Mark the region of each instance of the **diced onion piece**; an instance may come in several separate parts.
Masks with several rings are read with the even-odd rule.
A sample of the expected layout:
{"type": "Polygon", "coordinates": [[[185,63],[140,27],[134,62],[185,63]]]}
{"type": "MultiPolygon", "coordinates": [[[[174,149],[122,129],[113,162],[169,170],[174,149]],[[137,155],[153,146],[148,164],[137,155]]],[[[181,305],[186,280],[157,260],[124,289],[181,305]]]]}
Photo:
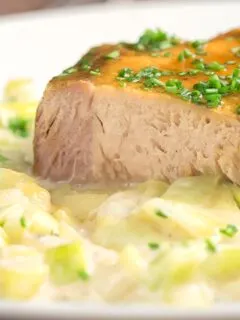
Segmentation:
{"type": "Polygon", "coordinates": [[[168,289],[174,286],[183,284],[193,278],[198,271],[199,266],[202,262],[207,257],[207,253],[206,249],[202,243],[198,245],[180,246],[177,245],[164,250],[160,253],[150,265],[149,270],[149,276],[148,283],[151,289],[155,290],[161,288],[168,289]]]}
{"type": "Polygon", "coordinates": [[[236,245],[237,246],[225,245],[219,247],[217,252],[209,256],[203,264],[202,271],[211,279],[218,281],[228,281],[233,280],[240,277],[240,247],[236,245]]]}
{"type": "Polygon", "coordinates": [[[224,224],[220,224],[219,221],[210,215],[209,211],[202,208],[197,209],[190,205],[183,204],[174,202],[170,200],[165,200],[160,198],[156,198],[148,201],[140,208],[139,217],[153,224],[161,230],[171,230],[171,223],[176,229],[176,225],[183,230],[192,237],[207,237],[212,235],[216,230],[219,227],[224,224]]]}
{"type": "Polygon", "coordinates": [[[150,242],[159,242],[162,240],[162,236],[157,229],[146,223],[138,220],[137,217],[131,217],[122,219],[112,216],[102,216],[97,219],[96,227],[93,236],[93,240],[98,244],[105,247],[110,248],[117,250],[122,250],[125,246],[129,244],[140,245],[146,245],[150,242]]]}
{"type": "Polygon", "coordinates": [[[154,198],[145,203],[140,209],[141,213],[140,216],[154,223],[162,229],[166,228],[167,222],[169,219],[180,227],[193,237],[207,237],[213,235],[219,228],[229,224],[240,224],[240,217],[239,210],[234,199],[231,188],[228,184],[224,184],[217,178],[205,176],[201,176],[199,177],[194,177],[182,178],[173,183],[166,191],[161,198],[154,198]]]}
{"type": "Polygon", "coordinates": [[[42,235],[59,234],[59,227],[58,223],[54,217],[50,214],[44,211],[38,210],[34,211],[36,212],[32,212],[32,215],[29,220],[29,231],[33,233],[38,235],[42,235]]]}
{"type": "Polygon", "coordinates": [[[16,204],[6,208],[7,209],[2,209],[0,212],[0,221],[3,227],[3,228],[7,235],[11,243],[16,243],[21,241],[24,235],[25,229],[24,224],[22,219],[24,219],[24,207],[23,209],[21,205],[16,204]]]}
{"type": "Polygon", "coordinates": [[[88,280],[90,274],[92,270],[91,260],[83,244],[79,241],[75,242],[61,245],[57,247],[46,250],[46,260],[50,268],[50,276],[52,281],[57,285],[62,285],[78,281],[79,280],[88,280]]]}
{"type": "Polygon", "coordinates": [[[34,182],[25,182],[19,181],[16,186],[24,193],[24,195],[28,197],[32,204],[37,206],[43,210],[46,211],[50,211],[51,207],[50,195],[48,191],[44,189],[34,182]]]}
{"type": "Polygon", "coordinates": [[[45,280],[48,272],[48,267],[44,263],[41,255],[32,249],[26,248],[22,246],[12,246],[4,248],[4,252],[1,252],[0,271],[1,276],[0,279],[0,294],[2,298],[5,298],[17,300],[23,300],[28,299],[34,296],[38,291],[45,280]]]}
{"type": "Polygon", "coordinates": [[[47,212],[51,209],[50,196],[49,192],[38,185],[34,180],[34,179],[29,176],[28,175],[11,170],[10,169],[0,168],[0,189],[5,189],[14,188],[18,189],[30,200],[32,204],[38,206],[47,212]]]}
{"type": "Polygon", "coordinates": [[[16,186],[19,182],[23,183],[24,182],[32,182],[35,180],[29,176],[19,172],[8,169],[2,168],[0,168],[0,189],[4,189],[16,187],[16,186]]]}
{"type": "Polygon", "coordinates": [[[23,192],[20,190],[16,188],[13,188],[9,189],[4,189],[0,190],[0,216],[1,214],[1,209],[4,209],[9,206],[17,204],[17,205],[21,205],[24,208],[26,208],[29,203],[29,202],[26,196],[24,196],[23,192]]]}
{"type": "Polygon", "coordinates": [[[166,290],[163,294],[163,299],[166,303],[183,308],[200,307],[206,307],[211,305],[214,301],[214,294],[213,290],[204,283],[188,283],[183,285],[175,287],[170,290],[166,290]]]}
{"type": "Polygon", "coordinates": [[[64,239],[68,241],[73,241],[82,239],[81,238],[80,233],[74,228],[65,222],[64,221],[60,221],[59,224],[59,236],[64,239]]]}
{"type": "Polygon", "coordinates": [[[134,278],[138,279],[142,279],[146,273],[147,269],[147,262],[140,253],[138,249],[134,246],[133,245],[129,245],[124,248],[120,254],[120,264],[124,266],[134,278]]]}
{"type": "Polygon", "coordinates": [[[209,217],[217,220],[221,223],[225,223],[240,224],[240,219],[239,210],[235,202],[230,186],[227,184],[222,182],[218,177],[206,176],[200,176],[194,177],[182,178],[176,181],[169,187],[167,191],[162,197],[163,199],[171,201],[174,203],[179,203],[179,204],[192,206],[193,210],[192,211],[198,212],[200,215],[202,211],[204,215],[208,213],[209,217]]]}

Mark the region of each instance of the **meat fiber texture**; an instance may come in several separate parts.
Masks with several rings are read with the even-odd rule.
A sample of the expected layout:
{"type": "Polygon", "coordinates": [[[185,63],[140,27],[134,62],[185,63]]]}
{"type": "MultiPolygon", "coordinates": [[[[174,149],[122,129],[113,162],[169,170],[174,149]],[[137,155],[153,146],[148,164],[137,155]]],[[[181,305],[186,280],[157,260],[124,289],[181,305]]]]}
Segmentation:
{"type": "MultiPolygon", "coordinates": [[[[91,56],[91,70],[100,69],[101,74],[97,75],[81,69],[79,63],[74,66],[75,72],[53,78],[48,84],[37,111],[34,144],[34,171],[40,178],[79,184],[91,184],[128,183],[154,179],[173,181],[179,177],[203,174],[221,174],[239,185],[240,181],[240,126],[239,117],[234,110],[240,102],[240,95],[226,96],[221,106],[214,108],[209,108],[186,101],[161,89],[144,90],[140,83],[127,83],[126,87],[120,86],[117,77],[119,70],[128,67],[136,71],[149,66],[155,66],[162,70],[170,70],[176,73],[192,69],[191,58],[180,62],[178,58],[180,52],[191,44],[181,43],[162,52],[171,52],[171,56],[165,58],[162,53],[156,58],[148,52],[139,52],[135,49],[116,45],[104,45],[90,50],[85,57],[91,56]],[[106,54],[118,50],[120,54],[116,59],[106,59],[106,54]]],[[[205,46],[206,54],[203,60],[207,63],[214,61],[221,63],[234,59],[240,64],[240,58],[233,57],[232,48],[239,46],[240,30],[235,30],[210,40],[205,46]]],[[[180,79],[186,88],[192,88],[194,83],[207,80],[208,76],[201,73],[194,76],[166,76],[159,79],[164,82],[172,78],[180,79]]],[[[215,72],[220,75],[229,75],[236,66],[229,64],[226,70],[215,72]]]]}

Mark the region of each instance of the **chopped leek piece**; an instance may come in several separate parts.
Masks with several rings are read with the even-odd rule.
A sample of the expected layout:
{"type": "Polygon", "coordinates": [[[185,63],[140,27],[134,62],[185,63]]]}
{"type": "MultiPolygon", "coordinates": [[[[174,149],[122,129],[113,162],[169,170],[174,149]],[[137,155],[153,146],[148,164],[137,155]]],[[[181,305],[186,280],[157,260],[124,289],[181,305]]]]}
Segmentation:
{"type": "Polygon", "coordinates": [[[57,285],[62,285],[78,281],[78,280],[82,279],[82,274],[90,274],[91,270],[91,262],[83,245],[81,242],[75,242],[71,243],[65,244],[52,248],[46,250],[46,261],[50,268],[50,276],[52,281],[57,285]]]}

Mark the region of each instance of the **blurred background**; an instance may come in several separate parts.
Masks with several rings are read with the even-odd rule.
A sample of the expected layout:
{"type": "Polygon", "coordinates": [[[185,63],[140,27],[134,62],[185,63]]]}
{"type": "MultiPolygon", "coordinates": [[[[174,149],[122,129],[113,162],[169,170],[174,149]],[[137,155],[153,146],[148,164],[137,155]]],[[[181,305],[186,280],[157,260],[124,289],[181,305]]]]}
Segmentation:
{"type": "Polygon", "coordinates": [[[134,1],[132,0],[79,0],[0,0],[0,14],[2,15],[7,14],[24,12],[36,10],[41,10],[50,8],[54,8],[68,6],[73,6],[84,5],[94,3],[101,3],[114,1],[118,2],[118,1],[122,2],[127,1],[125,2],[134,1]]]}
{"type": "MultiPolygon", "coordinates": [[[[0,15],[5,15],[9,14],[20,13],[39,10],[49,9],[53,8],[77,6],[98,3],[111,3],[116,2],[114,3],[128,4],[134,2],[143,2],[143,1],[147,2],[149,0],[0,0],[0,15]]],[[[176,3],[182,2],[182,0],[159,0],[159,2],[176,3]]],[[[203,2],[208,3],[208,0],[190,0],[187,2],[198,3],[203,2]]],[[[223,2],[228,0],[216,0],[217,3],[223,2]]],[[[240,0],[236,0],[237,3],[240,0]]],[[[210,1],[213,2],[213,0],[210,1]]]]}

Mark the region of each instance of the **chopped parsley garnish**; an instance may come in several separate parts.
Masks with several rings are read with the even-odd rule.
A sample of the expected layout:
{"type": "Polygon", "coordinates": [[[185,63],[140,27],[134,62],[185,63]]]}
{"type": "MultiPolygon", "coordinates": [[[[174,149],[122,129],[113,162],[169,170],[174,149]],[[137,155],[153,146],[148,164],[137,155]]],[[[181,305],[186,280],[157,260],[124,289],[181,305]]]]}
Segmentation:
{"type": "Polygon", "coordinates": [[[196,69],[201,70],[205,70],[205,68],[206,68],[204,63],[203,60],[204,59],[194,59],[192,62],[192,63],[196,69]]]}
{"type": "Polygon", "coordinates": [[[77,72],[77,68],[75,67],[71,67],[69,68],[64,70],[61,75],[67,75],[77,72]]]}
{"type": "Polygon", "coordinates": [[[154,242],[150,242],[149,244],[148,242],[148,247],[153,250],[155,250],[159,249],[159,244],[154,242]]]}
{"type": "Polygon", "coordinates": [[[161,76],[162,74],[162,73],[158,68],[154,67],[148,67],[141,69],[140,72],[137,73],[136,76],[137,77],[140,79],[143,78],[154,78],[152,77],[156,78],[161,76]]]}
{"type": "Polygon", "coordinates": [[[163,55],[163,57],[169,57],[173,54],[170,52],[165,52],[163,55]]]}
{"type": "Polygon", "coordinates": [[[236,225],[229,224],[225,227],[227,228],[220,229],[220,232],[225,235],[229,237],[232,237],[239,231],[236,225]]]}
{"type": "Polygon", "coordinates": [[[78,276],[84,281],[90,280],[89,279],[89,274],[85,271],[81,270],[83,271],[79,271],[78,274],[78,276]]]}
{"type": "Polygon", "coordinates": [[[167,49],[172,47],[180,43],[180,41],[177,37],[173,36],[170,36],[165,32],[159,29],[153,30],[148,29],[141,35],[137,42],[137,43],[134,44],[134,48],[137,50],[142,51],[157,51],[167,49]]]}
{"type": "Polygon", "coordinates": [[[206,70],[211,71],[220,71],[225,69],[225,67],[224,65],[219,63],[215,61],[208,64],[204,63],[204,60],[202,59],[194,59],[192,62],[192,63],[197,70],[202,70],[202,71],[206,70]]]}
{"type": "Polygon", "coordinates": [[[191,42],[191,46],[195,49],[198,49],[202,47],[203,46],[205,42],[201,40],[195,40],[191,42]]]}
{"type": "Polygon", "coordinates": [[[96,76],[97,74],[97,76],[101,75],[101,73],[99,69],[94,69],[96,70],[90,70],[89,74],[90,73],[92,75],[96,76]]]}
{"type": "Polygon", "coordinates": [[[181,62],[188,58],[192,57],[193,55],[193,54],[190,50],[186,49],[184,49],[184,50],[180,52],[178,56],[178,60],[181,62]]]}
{"type": "Polygon", "coordinates": [[[118,75],[117,79],[123,81],[132,82],[136,82],[135,80],[136,76],[133,70],[129,68],[125,68],[121,69],[118,73],[118,75]]]}
{"type": "Polygon", "coordinates": [[[156,78],[150,77],[152,78],[147,78],[144,82],[144,87],[147,88],[160,87],[164,87],[164,83],[158,79],[156,78]]]}
{"type": "Polygon", "coordinates": [[[195,49],[195,53],[198,55],[204,55],[208,54],[204,51],[204,46],[206,42],[202,40],[194,40],[196,41],[192,41],[191,43],[192,49],[193,47],[195,49]]]}
{"type": "Polygon", "coordinates": [[[5,163],[6,162],[10,160],[1,154],[0,155],[0,161],[1,163],[5,163]]]}
{"type": "Polygon", "coordinates": [[[232,48],[231,51],[236,57],[240,57],[240,46],[238,47],[232,48]]]}
{"type": "Polygon", "coordinates": [[[225,66],[215,61],[210,63],[207,65],[207,67],[208,69],[214,71],[220,71],[224,69],[225,67],[225,66]]]}
{"type": "Polygon", "coordinates": [[[206,239],[205,242],[207,250],[211,252],[211,253],[215,253],[217,251],[217,247],[216,246],[212,241],[211,239],[206,239]]]}
{"type": "Polygon", "coordinates": [[[91,69],[92,63],[91,58],[90,60],[89,53],[88,55],[83,57],[79,62],[80,68],[85,71],[89,71],[91,69]]]}
{"type": "Polygon", "coordinates": [[[20,219],[20,223],[22,227],[22,228],[26,228],[27,227],[26,220],[24,216],[23,215],[20,219]]]}
{"type": "Polygon", "coordinates": [[[165,85],[165,88],[167,92],[176,94],[181,92],[181,91],[183,88],[182,82],[180,80],[176,79],[171,79],[167,81],[165,85]]]}
{"type": "Polygon", "coordinates": [[[240,115],[240,105],[238,105],[235,110],[236,114],[239,115],[240,115]]]}
{"type": "Polygon", "coordinates": [[[155,214],[159,217],[164,218],[168,218],[168,216],[160,210],[158,208],[155,212],[155,214]]]}
{"type": "Polygon", "coordinates": [[[180,76],[184,76],[188,75],[188,72],[182,71],[184,72],[179,72],[178,75],[180,76]]]}
{"type": "Polygon", "coordinates": [[[106,59],[116,59],[120,57],[120,51],[119,50],[115,50],[111,52],[104,56],[106,59]]]}
{"type": "Polygon", "coordinates": [[[16,135],[20,136],[21,137],[28,137],[29,133],[29,131],[28,127],[29,121],[25,119],[21,118],[11,118],[8,124],[8,128],[16,135]]]}

